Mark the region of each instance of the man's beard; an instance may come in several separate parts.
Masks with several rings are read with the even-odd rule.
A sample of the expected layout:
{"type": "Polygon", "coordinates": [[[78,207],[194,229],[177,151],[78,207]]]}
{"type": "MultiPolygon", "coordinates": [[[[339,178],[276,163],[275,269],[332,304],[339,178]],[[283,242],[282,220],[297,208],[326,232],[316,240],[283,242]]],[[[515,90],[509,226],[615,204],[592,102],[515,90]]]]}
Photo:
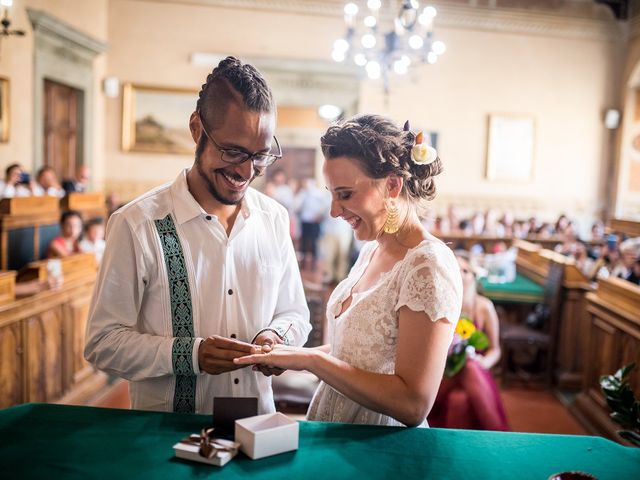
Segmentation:
{"type": "MultiPolygon", "coordinates": [[[[195,157],[195,164],[196,170],[205,184],[209,192],[216,200],[224,205],[236,205],[240,203],[244,196],[244,192],[238,199],[231,199],[223,197],[218,191],[205,172],[204,168],[202,167],[201,156],[204,151],[207,141],[207,137],[202,133],[197,145],[195,157]]],[[[255,174],[249,181],[249,184],[255,178],[255,174]]],[[[224,170],[222,169],[216,169],[214,173],[224,170]]],[[[234,174],[230,174],[231,176],[235,176],[234,174]]]]}

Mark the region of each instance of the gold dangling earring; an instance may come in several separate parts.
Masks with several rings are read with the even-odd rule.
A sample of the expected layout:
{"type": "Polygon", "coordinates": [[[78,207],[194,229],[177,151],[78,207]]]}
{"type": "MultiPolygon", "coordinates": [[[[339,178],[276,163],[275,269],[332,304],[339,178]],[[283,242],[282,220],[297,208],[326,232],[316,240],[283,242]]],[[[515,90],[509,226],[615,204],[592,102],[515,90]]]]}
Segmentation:
{"type": "Polygon", "coordinates": [[[387,213],[387,217],[383,227],[383,231],[388,234],[395,234],[399,229],[399,210],[394,200],[389,200],[385,207],[387,213]]]}

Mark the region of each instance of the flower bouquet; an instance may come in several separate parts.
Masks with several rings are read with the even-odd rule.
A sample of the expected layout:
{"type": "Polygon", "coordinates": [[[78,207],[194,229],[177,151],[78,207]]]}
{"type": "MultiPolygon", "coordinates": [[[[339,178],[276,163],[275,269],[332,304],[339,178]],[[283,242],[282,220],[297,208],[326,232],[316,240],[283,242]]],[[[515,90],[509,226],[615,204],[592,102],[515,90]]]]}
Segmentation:
{"type": "Polygon", "coordinates": [[[488,339],[484,332],[477,330],[472,320],[463,316],[458,322],[450,349],[448,355],[444,375],[450,378],[456,375],[465,366],[467,357],[468,356],[472,358],[476,355],[476,351],[486,349],[489,345],[488,339]]]}

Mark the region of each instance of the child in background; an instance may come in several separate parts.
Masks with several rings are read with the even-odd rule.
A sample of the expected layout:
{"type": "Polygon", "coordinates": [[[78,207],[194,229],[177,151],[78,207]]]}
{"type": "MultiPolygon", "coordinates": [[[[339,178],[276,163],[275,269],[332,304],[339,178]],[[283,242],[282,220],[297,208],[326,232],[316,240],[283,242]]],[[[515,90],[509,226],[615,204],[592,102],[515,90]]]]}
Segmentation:
{"type": "Polygon", "coordinates": [[[82,252],[95,254],[98,264],[101,262],[105,248],[104,233],[104,227],[102,219],[93,219],[87,222],[85,226],[85,232],[79,245],[82,252]]]}

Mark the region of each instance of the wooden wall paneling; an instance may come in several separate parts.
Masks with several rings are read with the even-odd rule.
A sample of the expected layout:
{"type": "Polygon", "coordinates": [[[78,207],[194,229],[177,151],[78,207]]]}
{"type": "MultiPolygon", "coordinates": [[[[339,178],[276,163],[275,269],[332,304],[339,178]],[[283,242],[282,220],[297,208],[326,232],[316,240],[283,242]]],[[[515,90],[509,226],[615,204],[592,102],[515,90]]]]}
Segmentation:
{"type": "MultiPolygon", "coordinates": [[[[610,412],[600,389],[599,380],[601,375],[613,374],[622,366],[640,359],[640,287],[619,279],[605,279],[599,281],[598,288],[595,292],[586,294],[589,323],[587,333],[588,359],[585,363],[585,370],[583,387],[575,402],[573,409],[588,429],[597,434],[625,443],[616,433],[621,427],[613,422],[609,416],[610,412]]],[[[640,374],[637,370],[632,373],[631,384],[636,396],[640,396],[640,374]]]]}
{"type": "Polygon", "coordinates": [[[7,272],[0,272],[0,305],[11,304],[15,299],[15,291],[16,271],[9,271],[7,272]]]}
{"type": "Polygon", "coordinates": [[[24,391],[23,384],[24,380],[23,355],[23,343],[22,326],[20,322],[0,326],[0,409],[4,408],[24,402],[24,391]]]}
{"type": "Polygon", "coordinates": [[[62,396],[64,390],[63,357],[65,351],[62,306],[58,306],[54,308],[46,310],[37,315],[26,320],[27,326],[27,356],[28,360],[27,377],[29,395],[28,402],[50,402],[62,396]]]}
{"type": "Polygon", "coordinates": [[[586,309],[586,294],[594,289],[584,276],[571,261],[567,260],[565,264],[562,298],[562,311],[560,324],[556,365],[556,382],[559,387],[566,389],[579,390],[583,384],[584,367],[585,361],[588,357],[588,347],[585,333],[589,328],[589,319],[586,309]]]}
{"type": "Polygon", "coordinates": [[[71,345],[70,352],[71,356],[68,370],[71,374],[70,379],[70,385],[72,386],[86,378],[93,373],[93,368],[84,358],[85,331],[89,313],[91,298],[91,292],[87,291],[84,295],[73,299],[69,304],[65,305],[66,311],[65,317],[69,319],[71,323],[71,329],[72,335],[70,335],[71,345]]]}
{"type": "MultiPolygon", "coordinates": [[[[58,290],[49,290],[0,306],[0,405],[5,406],[35,401],[83,404],[106,385],[107,375],[96,370],[83,359],[84,337],[90,302],[96,276],[96,263],[93,254],[79,254],[62,259],[62,266],[65,277],[62,287],[58,290]]],[[[27,273],[31,272],[33,278],[46,279],[46,261],[33,263],[27,273]]]]}

